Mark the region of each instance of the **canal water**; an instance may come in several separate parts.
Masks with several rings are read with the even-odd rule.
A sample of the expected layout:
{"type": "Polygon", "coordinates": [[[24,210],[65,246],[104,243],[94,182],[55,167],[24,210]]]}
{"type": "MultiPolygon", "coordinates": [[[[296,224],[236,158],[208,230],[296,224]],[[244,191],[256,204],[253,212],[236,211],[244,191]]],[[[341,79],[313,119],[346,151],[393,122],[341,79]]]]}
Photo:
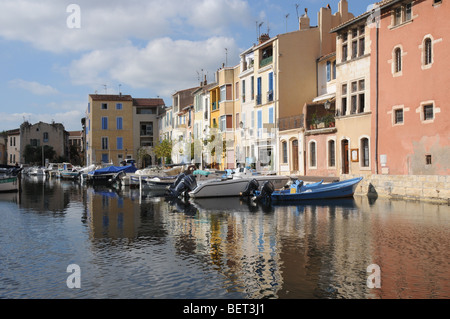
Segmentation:
{"type": "Polygon", "coordinates": [[[24,177],[20,194],[0,194],[0,298],[15,299],[67,298],[232,299],[261,299],[265,298],[292,299],[302,298],[325,299],[450,298],[450,207],[446,205],[356,197],[350,200],[307,202],[296,205],[262,206],[235,198],[199,200],[188,202],[143,196],[136,190],[116,191],[112,189],[87,187],[76,182],[24,177]],[[80,268],[75,271],[68,267],[75,264],[80,268]],[[78,281],[80,287],[68,288],[78,281]]]}

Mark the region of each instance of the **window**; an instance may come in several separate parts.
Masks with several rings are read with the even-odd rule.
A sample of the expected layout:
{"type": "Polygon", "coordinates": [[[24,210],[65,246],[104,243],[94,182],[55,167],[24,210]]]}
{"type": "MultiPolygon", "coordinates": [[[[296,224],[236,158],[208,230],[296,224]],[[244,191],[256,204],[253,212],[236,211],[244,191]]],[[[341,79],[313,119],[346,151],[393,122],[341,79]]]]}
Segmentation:
{"type": "Polygon", "coordinates": [[[116,120],[116,129],[118,130],[122,130],[123,128],[123,118],[121,117],[117,117],[116,120]]]}
{"type": "Polygon", "coordinates": [[[263,78],[259,77],[257,79],[257,91],[256,104],[258,105],[262,104],[262,79],[263,78]]]}
{"type": "Polygon", "coordinates": [[[102,111],[103,110],[107,110],[108,108],[108,107],[107,103],[102,103],[101,106],[102,111]]]}
{"type": "Polygon", "coordinates": [[[412,20],[412,2],[411,2],[401,6],[400,6],[394,9],[393,14],[394,15],[393,20],[394,26],[397,26],[401,24],[409,21],[412,20]]]}
{"type": "Polygon", "coordinates": [[[335,59],[332,63],[332,79],[335,80],[336,78],[336,61],[335,59]]]}
{"type": "Polygon", "coordinates": [[[254,76],[251,76],[251,100],[254,100],[255,95],[254,88],[254,76]]]}
{"type": "Polygon", "coordinates": [[[287,147],[287,143],[288,142],[284,141],[282,143],[282,157],[283,163],[288,163],[288,158],[287,147]]]}
{"type": "Polygon", "coordinates": [[[346,115],[347,111],[347,84],[343,84],[342,87],[342,93],[341,110],[341,115],[346,115]]]}
{"type": "Polygon", "coordinates": [[[122,110],[123,106],[122,103],[116,103],[116,110],[122,110]]]}
{"type": "Polygon", "coordinates": [[[108,118],[106,117],[102,117],[102,130],[107,130],[108,128],[108,118]]]}
{"type": "Polygon", "coordinates": [[[153,123],[151,122],[141,122],[140,125],[140,136],[153,136],[153,123]]]}
{"type": "Polygon", "coordinates": [[[362,113],[364,112],[365,102],[365,80],[358,80],[360,81],[355,81],[351,83],[351,114],[362,113]]]}
{"type": "Polygon", "coordinates": [[[332,78],[331,71],[331,62],[329,61],[327,61],[326,68],[327,78],[327,82],[331,81],[331,76],[332,78]]]}
{"type": "Polygon", "coordinates": [[[258,110],[257,115],[257,127],[258,129],[257,134],[258,138],[262,138],[262,110],[258,110]]]}
{"type": "Polygon", "coordinates": [[[273,88],[274,90],[273,81],[273,72],[270,72],[268,76],[268,85],[269,89],[267,98],[268,102],[269,102],[273,101],[274,97],[273,88]]]}
{"type": "Polygon", "coordinates": [[[123,138],[121,137],[117,137],[117,150],[122,150],[123,148],[123,138]]]}
{"type": "Polygon", "coordinates": [[[426,120],[432,120],[434,119],[434,115],[433,106],[432,104],[428,105],[424,105],[423,110],[423,119],[426,120]]]}
{"type": "Polygon", "coordinates": [[[432,163],[432,155],[428,155],[430,154],[426,155],[425,156],[425,161],[426,165],[431,165],[432,163]]]}
{"type": "Polygon", "coordinates": [[[314,141],[310,143],[310,167],[316,167],[316,144],[314,141]]]}
{"type": "Polygon", "coordinates": [[[245,103],[245,82],[246,84],[245,80],[242,80],[242,102],[245,103]]]}
{"type": "Polygon", "coordinates": [[[397,73],[401,72],[402,70],[402,51],[400,48],[396,48],[394,52],[395,52],[394,55],[395,59],[394,64],[394,72],[397,73]]]}
{"type": "Polygon", "coordinates": [[[361,151],[362,149],[361,156],[361,166],[364,167],[369,167],[369,142],[368,138],[362,138],[361,141],[361,151]]]}
{"type": "Polygon", "coordinates": [[[102,154],[102,162],[104,163],[108,163],[109,162],[108,155],[109,154],[102,154]]]}
{"type": "Polygon", "coordinates": [[[347,60],[348,54],[348,42],[347,44],[348,38],[348,34],[345,32],[342,36],[342,56],[341,61],[344,62],[347,60]]]}
{"type": "Polygon", "coordinates": [[[426,38],[424,42],[424,64],[426,65],[430,65],[432,62],[432,41],[430,38],[426,38]]]}
{"type": "Polygon", "coordinates": [[[48,132],[44,132],[43,135],[43,141],[44,143],[49,141],[49,136],[48,132]]]}
{"type": "Polygon", "coordinates": [[[221,86],[220,89],[220,93],[219,102],[225,101],[226,99],[226,86],[224,85],[225,86],[221,86]]]}
{"type": "Polygon", "coordinates": [[[108,137],[102,137],[102,141],[101,139],[102,145],[102,150],[107,150],[108,148],[108,137]]]}
{"type": "Polygon", "coordinates": [[[335,167],[335,141],[333,140],[329,140],[328,143],[328,166],[331,167],[335,167]]]}
{"type": "Polygon", "coordinates": [[[395,109],[394,116],[394,123],[397,124],[403,124],[403,109],[397,109],[396,111],[395,109]]]}

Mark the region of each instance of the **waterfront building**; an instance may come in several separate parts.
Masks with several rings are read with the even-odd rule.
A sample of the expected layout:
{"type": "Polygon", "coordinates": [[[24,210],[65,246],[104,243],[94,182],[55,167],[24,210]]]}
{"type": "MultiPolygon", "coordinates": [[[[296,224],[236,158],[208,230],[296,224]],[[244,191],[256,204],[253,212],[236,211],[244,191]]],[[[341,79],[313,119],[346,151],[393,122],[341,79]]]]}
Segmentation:
{"type": "Polygon", "coordinates": [[[336,154],[335,163],[339,175],[348,174],[369,175],[374,164],[372,159],[371,148],[373,141],[371,137],[371,128],[372,110],[370,95],[371,79],[370,75],[371,57],[371,33],[365,15],[360,15],[331,30],[337,34],[336,55],[336,115],[335,120],[337,132],[334,145],[336,154]]]}
{"type": "Polygon", "coordinates": [[[0,164],[2,165],[6,165],[7,163],[7,143],[8,141],[7,136],[5,132],[4,131],[1,135],[0,133],[0,164]]]}
{"type": "Polygon", "coordinates": [[[450,175],[450,137],[449,110],[446,106],[450,96],[447,85],[450,81],[450,63],[449,57],[450,23],[448,19],[450,15],[450,5],[448,1],[425,0],[421,1],[391,1],[378,2],[379,27],[371,29],[371,38],[379,38],[378,43],[372,40],[371,71],[371,104],[377,107],[377,112],[372,114],[372,140],[371,151],[376,162],[372,167],[373,173],[395,175],[450,175]]]}
{"type": "MultiPolygon", "coordinates": [[[[20,146],[20,163],[26,163],[25,154],[25,149],[29,146],[36,148],[47,146],[51,147],[55,153],[54,154],[54,158],[48,158],[43,157],[43,162],[39,161],[44,166],[46,160],[52,161],[55,158],[66,159],[68,158],[69,133],[65,129],[63,124],[54,122],[50,123],[39,122],[35,124],[32,124],[26,121],[20,125],[20,146]]],[[[16,153],[9,153],[14,155],[16,153]]],[[[10,147],[14,148],[16,147],[12,146],[10,147]]]]}
{"type": "Polygon", "coordinates": [[[205,76],[205,80],[200,83],[200,87],[192,93],[194,98],[193,133],[194,147],[195,157],[195,162],[200,164],[201,169],[206,163],[210,163],[211,159],[210,153],[206,151],[205,142],[210,131],[210,98],[209,89],[217,85],[213,83],[208,84],[205,76]]]}
{"type": "Polygon", "coordinates": [[[155,139],[158,140],[158,134],[159,130],[156,128],[159,109],[164,106],[163,100],[158,98],[133,98],[129,95],[106,95],[90,94],[86,118],[86,165],[94,164],[109,163],[118,166],[126,159],[132,159],[139,160],[138,166],[143,166],[150,165],[154,160],[153,145],[155,139]]]}
{"type": "Polygon", "coordinates": [[[84,148],[83,143],[84,145],[83,131],[69,131],[68,143],[69,149],[69,160],[72,164],[77,165],[82,165],[84,158],[84,148]]]}
{"type": "Polygon", "coordinates": [[[154,152],[155,143],[159,142],[158,115],[164,108],[165,104],[163,100],[159,98],[133,98],[133,154],[136,154],[136,158],[138,167],[147,167],[156,163],[156,156],[154,152]]]}
{"type": "Polygon", "coordinates": [[[133,98],[129,95],[110,95],[90,94],[86,116],[86,165],[111,163],[117,166],[125,159],[135,158],[133,151],[133,98]]]}
{"type": "Polygon", "coordinates": [[[6,146],[6,164],[8,165],[23,164],[23,162],[21,162],[20,152],[21,150],[20,146],[21,142],[20,137],[20,129],[14,129],[6,132],[6,139],[7,137],[6,146]]]}
{"type": "Polygon", "coordinates": [[[173,115],[172,138],[173,146],[172,159],[173,163],[187,163],[191,161],[190,152],[190,146],[193,129],[192,121],[194,98],[195,97],[191,94],[199,88],[197,87],[186,89],[175,92],[172,96],[172,109],[173,115]]]}
{"type": "Polygon", "coordinates": [[[158,116],[159,139],[159,143],[160,142],[165,139],[170,140],[172,140],[172,133],[173,117],[172,106],[168,106],[168,107],[163,108],[158,116]]]}

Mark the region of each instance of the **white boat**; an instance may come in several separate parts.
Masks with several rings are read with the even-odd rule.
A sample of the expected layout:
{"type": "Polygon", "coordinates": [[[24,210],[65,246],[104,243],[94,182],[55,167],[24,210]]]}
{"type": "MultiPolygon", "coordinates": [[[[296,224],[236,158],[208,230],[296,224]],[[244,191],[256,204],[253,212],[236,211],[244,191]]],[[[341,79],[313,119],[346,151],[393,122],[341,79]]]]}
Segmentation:
{"type": "Polygon", "coordinates": [[[33,167],[28,171],[28,175],[33,176],[45,176],[45,169],[41,167],[33,167]]]}
{"type": "Polygon", "coordinates": [[[21,167],[2,166],[0,169],[0,192],[7,192],[18,191],[19,189],[19,180],[18,175],[22,169],[21,167]]]}
{"type": "Polygon", "coordinates": [[[244,192],[251,181],[256,180],[259,184],[268,181],[272,182],[275,189],[282,189],[290,180],[290,176],[278,175],[260,175],[246,169],[237,169],[237,170],[228,175],[224,178],[211,180],[199,183],[193,190],[189,192],[189,197],[194,198],[221,197],[234,197],[239,196],[244,192]]]}

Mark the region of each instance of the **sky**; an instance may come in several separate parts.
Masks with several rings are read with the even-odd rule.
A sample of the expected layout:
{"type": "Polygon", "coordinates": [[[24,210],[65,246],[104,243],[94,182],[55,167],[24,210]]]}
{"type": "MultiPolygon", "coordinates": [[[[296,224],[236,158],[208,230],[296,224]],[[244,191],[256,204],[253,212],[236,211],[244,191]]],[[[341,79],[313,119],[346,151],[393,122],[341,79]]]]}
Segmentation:
{"type": "MultiPolygon", "coordinates": [[[[89,94],[129,94],[136,98],[163,98],[167,106],[171,105],[171,95],[177,91],[197,86],[205,75],[210,83],[214,80],[214,74],[222,65],[233,66],[239,64],[239,54],[257,42],[257,34],[269,32],[270,36],[298,30],[297,16],[303,15],[307,7],[312,26],[317,24],[317,14],[320,8],[330,5],[334,14],[337,10],[339,0],[73,0],[0,0],[0,119],[0,131],[19,128],[21,123],[28,121],[33,124],[41,121],[62,123],[67,131],[81,130],[81,120],[85,115],[89,94]]],[[[350,12],[356,16],[366,11],[372,0],[348,0],[350,12]]]]}

